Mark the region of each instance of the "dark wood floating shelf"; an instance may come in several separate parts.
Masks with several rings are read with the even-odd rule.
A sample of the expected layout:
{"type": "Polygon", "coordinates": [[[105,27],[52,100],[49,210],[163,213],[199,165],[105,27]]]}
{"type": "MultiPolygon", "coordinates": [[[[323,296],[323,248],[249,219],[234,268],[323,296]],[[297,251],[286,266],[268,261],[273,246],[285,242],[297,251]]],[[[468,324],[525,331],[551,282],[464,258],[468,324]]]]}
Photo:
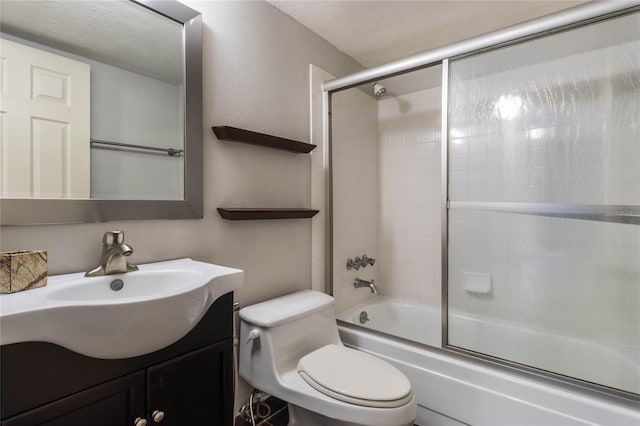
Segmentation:
{"type": "Polygon", "coordinates": [[[228,141],[245,143],[267,147],[289,151],[297,153],[308,153],[315,149],[317,145],[297,141],[247,130],[228,126],[213,126],[212,128],[218,139],[228,141]]]}
{"type": "Polygon", "coordinates": [[[217,210],[222,218],[230,220],[253,220],[276,219],[289,219],[310,218],[316,215],[320,211],[318,210],[301,208],[218,208],[217,210]]]}

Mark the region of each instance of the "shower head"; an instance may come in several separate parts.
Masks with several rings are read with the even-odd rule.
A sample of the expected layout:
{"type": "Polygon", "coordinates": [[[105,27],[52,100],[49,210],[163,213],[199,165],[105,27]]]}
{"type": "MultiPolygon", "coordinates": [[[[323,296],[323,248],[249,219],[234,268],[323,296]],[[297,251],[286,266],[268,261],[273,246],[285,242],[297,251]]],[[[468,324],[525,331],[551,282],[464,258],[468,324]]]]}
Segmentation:
{"type": "Polygon", "coordinates": [[[373,82],[372,84],[374,93],[375,96],[379,98],[383,96],[386,92],[386,88],[381,84],[377,82],[373,82]]]}

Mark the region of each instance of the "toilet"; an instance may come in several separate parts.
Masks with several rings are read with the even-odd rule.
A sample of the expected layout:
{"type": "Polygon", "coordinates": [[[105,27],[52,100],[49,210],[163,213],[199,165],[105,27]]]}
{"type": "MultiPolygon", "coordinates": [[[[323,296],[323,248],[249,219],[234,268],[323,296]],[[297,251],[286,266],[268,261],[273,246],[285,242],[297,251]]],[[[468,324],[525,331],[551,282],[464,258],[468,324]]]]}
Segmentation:
{"type": "Polygon", "coordinates": [[[409,380],[401,371],[381,359],[358,350],[347,348],[341,342],[336,323],[333,297],[317,291],[306,290],[242,308],[239,313],[241,321],[239,375],[254,387],[287,402],[289,410],[289,426],[401,426],[412,425],[416,415],[416,402],[409,380]]]}

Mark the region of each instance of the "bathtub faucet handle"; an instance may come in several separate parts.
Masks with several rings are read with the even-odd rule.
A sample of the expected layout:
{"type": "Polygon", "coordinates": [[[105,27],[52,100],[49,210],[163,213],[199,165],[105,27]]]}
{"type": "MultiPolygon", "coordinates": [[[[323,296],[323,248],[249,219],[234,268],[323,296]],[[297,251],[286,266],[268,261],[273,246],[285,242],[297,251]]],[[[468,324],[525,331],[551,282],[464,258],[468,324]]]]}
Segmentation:
{"type": "Polygon", "coordinates": [[[356,269],[354,270],[359,270],[360,266],[361,266],[358,260],[360,258],[356,258],[355,262],[353,259],[349,258],[346,265],[347,270],[356,269]]]}
{"type": "Polygon", "coordinates": [[[357,257],[354,259],[349,258],[346,265],[347,270],[356,269],[354,270],[359,270],[360,266],[364,268],[369,265],[374,265],[376,259],[370,258],[365,254],[363,254],[362,257],[357,257]]]}
{"type": "MultiPolygon", "coordinates": [[[[365,267],[369,265],[373,266],[376,260],[377,259],[371,258],[369,258],[365,253],[360,259],[359,262],[362,267],[365,267]]],[[[359,258],[356,258],[356,262],[359,259],[359,258]]]]}

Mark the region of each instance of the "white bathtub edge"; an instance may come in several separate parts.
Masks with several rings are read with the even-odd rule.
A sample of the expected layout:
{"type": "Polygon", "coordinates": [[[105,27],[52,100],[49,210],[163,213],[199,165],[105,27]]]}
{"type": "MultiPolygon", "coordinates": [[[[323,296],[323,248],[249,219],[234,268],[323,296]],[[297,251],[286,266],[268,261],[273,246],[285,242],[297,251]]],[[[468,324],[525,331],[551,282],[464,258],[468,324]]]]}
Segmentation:
{"type": "Polygon", "coordinates": [[[478,365],[432,350],[419,348],[377,335],[340,325],[340,334],[344,343],[381,357],[397,367],[411,379],[418,404],[429,410],[467,424],[480,425],[528,425],[532,426],[551,425],[586,425],[627,426],[640,424],[640,411],[593,396],[567,390],[559,385],[527,379],[495,367],[478,365]]]}

